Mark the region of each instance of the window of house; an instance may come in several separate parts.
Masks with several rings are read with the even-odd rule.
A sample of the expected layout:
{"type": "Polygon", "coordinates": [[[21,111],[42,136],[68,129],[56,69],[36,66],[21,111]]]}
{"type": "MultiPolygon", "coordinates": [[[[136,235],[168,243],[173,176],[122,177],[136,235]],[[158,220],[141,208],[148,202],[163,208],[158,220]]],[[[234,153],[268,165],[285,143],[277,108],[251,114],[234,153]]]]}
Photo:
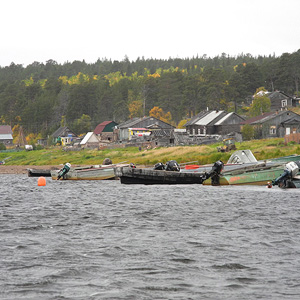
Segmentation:
{"type": "Polygon", "coordinates": [[[201,131],[199,127],[198,129],[198,135],[202,134],[201,133],[201,131]]]}
{"type": "Polygon", "coordinates": [[[270,126],[270,134],[272,135],[276,134],[276,126],[270,126]]]}
{"type": "Polygon", "coordinates": [[[286,107],[287,105],[287,99],[285,99],[281,101],[282,105],[282,107],[286,107]]]}
{"type": "Polygon", "coordinates": [[[193,135],[195,135],[195,128],[193,128],[193,135]]]}
{"type": "Polygon", "coordinates": [[[292,130],[292,133],[297,133],[297,128],[294,127],[292,130]]]}

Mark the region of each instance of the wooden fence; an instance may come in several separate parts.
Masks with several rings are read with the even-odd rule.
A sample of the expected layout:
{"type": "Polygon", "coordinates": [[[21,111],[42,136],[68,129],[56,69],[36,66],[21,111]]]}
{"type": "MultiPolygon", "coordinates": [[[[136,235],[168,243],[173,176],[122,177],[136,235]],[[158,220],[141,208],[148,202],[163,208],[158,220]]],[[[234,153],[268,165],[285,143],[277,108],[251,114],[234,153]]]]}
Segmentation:
{"type": "Polygon", "coordinates": [[[300,142],[300,133],[292,133],[294,134],[285,135],[284,140],[285,138],[285,144],[289,143],[290,142],[295,142],[299,144],[300,142]]]}

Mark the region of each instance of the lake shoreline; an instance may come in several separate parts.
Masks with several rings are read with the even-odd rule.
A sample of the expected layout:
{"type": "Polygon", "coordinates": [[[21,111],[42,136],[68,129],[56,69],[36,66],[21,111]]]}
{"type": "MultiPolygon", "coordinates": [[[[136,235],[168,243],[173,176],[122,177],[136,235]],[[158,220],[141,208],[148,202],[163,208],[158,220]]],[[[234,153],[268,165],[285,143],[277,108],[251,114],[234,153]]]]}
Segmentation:
{"type": "Polygon", "coordinates": [[[55,169],[59,169],[63,166],[41,165],[43,166],[27,165],[0,165],[0,174],[26,174],[28,173],[28,169],[41,169],[46,170],[55,169]]]}

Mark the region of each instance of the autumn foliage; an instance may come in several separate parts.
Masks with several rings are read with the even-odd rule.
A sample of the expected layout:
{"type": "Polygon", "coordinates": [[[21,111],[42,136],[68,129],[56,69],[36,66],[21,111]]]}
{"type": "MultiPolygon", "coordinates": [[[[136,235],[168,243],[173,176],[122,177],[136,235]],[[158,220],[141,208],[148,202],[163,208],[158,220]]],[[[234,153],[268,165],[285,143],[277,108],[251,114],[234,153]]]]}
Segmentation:
{"type": "Polygon", "coordinates": [[[167,123],[171,123],[172,117],[170,112],[164,113],[163,109],[156,106],[149,111],[149,116],[151,116],[161,120],[167,123]]]}

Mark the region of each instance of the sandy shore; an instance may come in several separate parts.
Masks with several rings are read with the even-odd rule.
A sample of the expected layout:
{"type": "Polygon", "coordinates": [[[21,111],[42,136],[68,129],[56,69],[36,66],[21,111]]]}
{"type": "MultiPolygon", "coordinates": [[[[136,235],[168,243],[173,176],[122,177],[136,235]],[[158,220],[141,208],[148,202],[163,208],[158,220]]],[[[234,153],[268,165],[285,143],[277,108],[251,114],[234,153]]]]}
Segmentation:
{"type": "Polygon", "coordinates": [[[47,170],[52,169],[59,169],[63,166],[51,166],[47,165],[41,166],[23,165],[22,166],[16,165],[0,165],[0,174],[26,174],[28,173],[28,169],[43,169],[47,170]]]}

